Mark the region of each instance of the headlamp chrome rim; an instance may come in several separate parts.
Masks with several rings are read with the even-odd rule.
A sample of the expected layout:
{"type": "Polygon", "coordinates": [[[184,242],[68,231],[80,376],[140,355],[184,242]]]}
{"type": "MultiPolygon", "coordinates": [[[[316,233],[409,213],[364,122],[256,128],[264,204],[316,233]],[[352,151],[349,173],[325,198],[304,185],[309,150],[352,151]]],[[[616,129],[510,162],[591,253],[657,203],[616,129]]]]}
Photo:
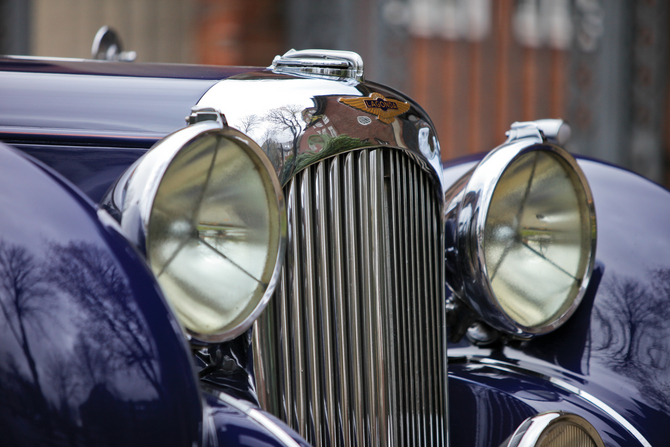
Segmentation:
{"type": "MultiPolygon", "coordinates": [[[[503,145],[489,153],[477,166],[456,183],[456,189],[447,193],[447,221],[453,219],[454,235],[453,242],[457,259],[451,259],[456,265],[449,284],[457,296],[468,303],[489,325],[516,338],[528,338],[550,332],[565,323],[575,311],[585,294],[594,268],[597,237],[595,208],[591,191],[586,178],[573,157],[566,151],[558,146],[544,142],[539,138],[523,138],[503,145]],[[580,185],[583,193],[584,212],[588,213],[590,238],[589,257],[579,286],[572,302],[560,315],[543,324],[532,326],[525,325],[517,321],[505,311],[496,296],[489,276],[485,257],[484,240],[488,214],[496,188],[508,168],[516,161],[525,155],[539,150],[554,157],[573,174],[580,185]]],[[[450,250],[447,246],[447,256],[450,250]]]]}
{"type": "MultiPolygon", "coordinates": [[[[145,256],[150,265],[152,261],[149,251],[149,235],[150,219],[155,200],[166,172],[181,151],[202,138],[213,136],[233,143],[243,149],[264,172],[260,173],[272,186],[265,189],[268,195],[268,200],[275,200],[277,215],[272,217],[272,227],[279,232],[272,239],[277,244],[271,249],[272,255],[266,263],[274,262],[274,266],[260,298],[249,312],[239,321],[235,317],[236,324],[217,333],[204,333],[186,326],[182,318],[178,318],[190,340],[205,343],[217,343],[231,340],[246,332],[260,315],[270,299],[278,282],[283,261],[287,235],[286,212],[283,194],[276,172],[267,156],[255,142],[244,134],[224,124],[223,119],[198,122],[165,137],[140,159],[123,175],[106,200],[119,210],[121,226],[126,236],[145,256]]],[[[168,294],[164,293],[173,310],[175,309],[168,294]]]]}
{"type": "Polygon", "coordinates": [[[584,432],[593,443],[594,447],[605,447],[602,439],[595,427],[584,418],[573,413],[568,413],[560,411],[548,411],[528,418],[519,426],[506,443],[504,447],[542,447],[544,438],[553,430],[561,425],[568,425],[574,427],[584,432]]]}

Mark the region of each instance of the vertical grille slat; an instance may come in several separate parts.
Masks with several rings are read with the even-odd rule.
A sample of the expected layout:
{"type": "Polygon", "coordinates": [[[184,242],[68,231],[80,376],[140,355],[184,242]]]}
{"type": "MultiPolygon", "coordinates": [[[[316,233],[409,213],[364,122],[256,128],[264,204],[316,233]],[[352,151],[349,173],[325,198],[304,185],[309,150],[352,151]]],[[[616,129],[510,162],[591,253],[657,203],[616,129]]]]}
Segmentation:
{"type": "Polygon", "coordinates": [[[405,352],[403,342],[403,328],[402,317],[404,309],[402,301],[402,260],[399,237],[400,229],[400,197],[397,179],[397,174],[399,170],[397,154],[393,152],[389,155],[390,159],[388,163],[389,169],[387,173],[388,181],[388,207],[391,218],[391,225],[389,255],[393,262],[391,275],[396,276],[393,280],[393,294],[395,298],[390,305],[393,316],[394,327],[390,334],[394,344],[391,350],[396,354],[394,386],[396,390],[395,405],[391,412],[400,415],[401,421],[394,426],[393,444],[397,445],[406,442],[406,413],[405,409],[406,393],[400,391],[398,384],[406,384],[405,361],[405,352]]]}
{"type": "Polygon", "coordinates": [[[365,446],[365,424],[364,420],[365,412],[364,400],[365,400],[363,380],[363,367],[361,355],[362,343],[361,329],[358,323],[360,319],[359,294],[359,276],[361,272],[358,261],[358,242],[355,237],[356,231],[357,184],[355,182],[356,178],[355,153],[351,153],[346,156],[345,167],[345,216],[346,221],[345,228],[348,269],[348,283],[347,294],[348,298],[350,346],[352,383],[352,392],[351,397],[354,404],[353,408],[354,412],[353,417],[355,436],[355,446],[365,446]]]}
{"type": "Polygon", "coordinates": [[[289,401],[293,398],[289,405],[296,421],[293,426],[297,428],[300,433],[306,434],[308,429],[307,404],[307,389],[304,336],[302,327],[304,318],[302,284],[303,279],[301,274],[300,241],[297,237],[299,225],[299,213],[298,192],[299,184],[292,183],[289,189],[289,198],[287,208],[287,213],[289,217],[289,236],[287,261],[288,281],[290,285],[290,306],[293,317],[292,325],[290,330],[292,357],[296,367],[290,370],[294,376],[295,396],[288,396],[289,401]]]}
{"type": "MultiPolygon", "coordinates": [[[[419,311],[418,307],[420,296],[420,284],[418,258],[417,252],[419,247],[416,234],[418,225],[416,208],[417,188],[415,181],[415,166],[411,165],[408,170],[409,210],[410,221],[408,238],[409,242],[408,256],[411,261],[410,271],[411,275],[409,279],[411,307],[411,327],[415,328],[419,328],[423,326],[417,315],[419,311]]],[[[422,377],[418,374],[414,374],[415,411],[416,439],[417,445],[425,445],[425,431],[423,397],[421,386],[422,377]]],[[[421,336],[423,331],[419,330],[414,331],[410,330],[413,348],[415,369],[420,369],[422,362],[421,336]]]]}
{"type": "MultiPolygon", "coordinates": [[[[291,409],[293,392],[291,374],[291,366],[293,363],[291,356],[290,314],[289,303],[285,300],[276,300],[273,304],[275,308],[279,308],[278,312],[280,317],[280,326],[281,348],[279,353],[282,359],[277,373],[280,378],[280,393],[281,399],[278,399],[280,404],[280,414],[289,425],[294,425],[294,413],[291,409]]],[[[282,271],[279,287],[279,293],[283,293],[286,289],[286,271],[282,271]]]]}
{"type": "Polygon", "coordinates": [[[327,372],[336,370],[335,365],[336,361],[334,347],[336,341],[331,327],[332,323],[331,268],[329,243],[330,227],[328,223],[330,219],[327,198],[328,179],[326,175],[326,166],[322,164],[317,167],[315,180],[316,188],[317,231],[318,297],[320,306],[320,320],[323,331],[322,341],[323,357],[323,371],[322,375],[324,388],[325,407],[323,413],[323,424],[328,432],[322,434],[328,441],[327,445],[336,446],[336,433],[333,422],[335,413],[335,391],[333,374],[327,372]]]}
{"type": "MultiPolygon", "coordinates": [[[[448,441],[446,437],[448,433],[448,418],[447,365],[447,326],[446,305],[443,305],[445,299],[441,299],[438,313],[437,314],[440,318],[439,323],[441,328],[442,334],[440,338],[439,350],[438,354],[446,354],[440,356],[440,377],[443,378],[439,383],[440,387],[440,403],[442,410],[440,414],[441,418],[440,431],[442,439],[444,440],[443,445],[448,445],[448,441]]],[[[436,222],[440,222],[440,226],[436,231],[439,237],[439,241],[437,245],[439,249],[436,254],[435,263],[437,269],[439,281],[436,284],[438,296],[444,293],[445,275],[445,259],[443,250],[445,239],[443,228],[441,224],[442,210],[436,206],[436,216],[434,219],[434,227],[436,222]]]]}
{"type": "MultiPolygon", "coordinates": [[[[434,215],[433,210],[433,204],[427,200],[424,209],[424,219],[427,223],[426,228],[426,237],[425,241],[426,253],[425,259],[426,265],[426,271],[428,275],[428,290],[427,295],[433,295],[435,292],[435,283],[437,279],[432,261],[435,257],[435,248],[429,241],[439,239],[435,232],[432,224],[434,215]]],[[[428,353],[430,357],[430,380],[428,386],[430,390],[438,390],[439,386],[435,383],[435,378],[440,376],[437,367],[439,359],[436,334],[438,329],[434,317],[429,320],[428,342],[429,341],[428,353]]],[[[438,400],[436,397],[437,393],[431,393],[431,422],[433,429],[431,431],[436,437],[433,442],[436,445],[439,441],[438,421],[439,407],[438,400]]],[[[433,300],[427,300],[427,308],[430,315],[435,315],[438,310],[436,304],[433,300]]],[[[424,178],[424,189],[431,187],[424,178]]]]}
{"type": "MultiPolygon", "coordinates": [[[[306,439],[315,444],[322,444],[322,404],[321,385],[322,377],[320,371],[321,350],[319,345],[322,340],[320,323],[318,317],[319,313],[316,292],[316,269],[315,262],[303,262],[302,267],[304,271],[305,315],[306,347],[308,374],[308,412],[310,432],[306,439]]],[[[304,237],[303,242],[302,259],[317,260],[314,236],[317,224],[314,219],[313,177],[312,170],[306,170],[301,174],[302,178],[300,193],[301,212],[301,233],[304,237]]]]}
{"type": "MultiPolygon", "coordinates": [[[[434,286],[434,293],[439,295],[444,289],[443,265],[444,253],[437,248],[442,247],[443,233],[436,223],[441,217],[441,209],[433,202],[432,209],[432,232],[435,239],[440,241],[433,253],[433,269],[436,279],[434,286]]],[[[447,352],[445,343],[446,337],[446,306],[437,306],[436,302],[435,316],[439,319],[435,320],[436,356],[436,363],[437,373],[436,377],[446,377],[446,370],[443,371],[442,365],[446,365],[447,356],[439,354],[447,352]]],[[[438,400],[437,411],[438,422],[437,429],[439,445],[447,445],[445,418],[446,414],[446,383],[442,381],[437,381],[438,400]]]]}
{"type": "MultiPolygon", "coordinates": [[[[392,156],[392,151],[380,160],[382,170],[380,177],[380,203],[382,212],[388,221],[388,225],[382,225],[382,236],[384,243],[381,254],[382,258],[391,261],[383,263],[387,294],[395,299],[387,299],[381,294],[379,300],[383,308],[383,321],[385,333],[379,344],[385,348],[384,353],[386,360],[386,371],[388,375],[388,385],[384,388],[389,390],[389,403],[387,414],[391,415],[399,415],[398,374],[397,324],[396,317],[398,313],[397,304],[397,284],[394,274],[396,270],[393,253],[394,237],[396,230],[393,214],[393,203],[394,193],[392,183],[394,170],[392,156]]],[[[398,422],[392,417],[386,417],[388,424],[386,431],[388,435],[387,445],[398,446],[398,433],[399,427],[398,422]]]]}
{"type": "Polygon", "coordinates": [[[376,383],[375,357],[374,344],[375,338],[373,334],[374,330],[372,316],[372,307],[374,299],[374,285],[370,283],[373,276],[372,269],[370,230],[370,218],[371,214],[370,199],[370,186],[367,180],[369,176],[369,162],[366,151],[361,151],[358,156],[358,183],[360,202],[357,217],[357,233],[360,237],[361,257],[361,286],[363,294],[368,299],[361,299],[362,319],[359,323],[363,328],[363,362],[367,379],[364,389],[365,394],[366,422],[365,430],[368,438],[368,445],[372,445],[371,440],[377,438],[377,427],[376,423],[377,413],[377,407],[375,399],[376,383]]]}
{"type": "MultiPolygon", "coordinates": [[[[433,302],[430,298],[432,295],[431,291],[433,282],[431,272],[430,254],[431,246],[429,242],[429,226],[431,221],[428,215],[427,209],[427,205],[430,205],[426,197],[426,193],[428,185],[427,181],[424,177],[421,182],[423,184],[419,191],[421,207],[421,219],[424,223],[421,227],[422,241],[421,239],[424,284],[423,303],[425,315],[434,315],[431,304],[433,302]]],[[[435,445],[434,432],[435,426],[434,422],[435,410],[433,400],[434,396],[433,389],[433,381],[435,376],[433,366],[433,356],[435,353],[435,348],[432,343],[432,337],[434,333],[433,318],[427,320],[425,335],[426,360],[425,367],[428,372],[425,392],[427,396],[428,418],[427,422],[428,426],[428,445],[435,445]]]]}
{"type": "Polygon", "coordinates": [[[337,368],[335,373],[337,386],[338,406],[338,414],[332,418],[342,429],[338,431],[336,445],[351,446],[350,404],[349,395],[350,383],[348,354],[349,350],[348,323],[348,312],[344,295],[344,291],[346,287],[344,273],[343,245],[345,239],[343,233],[345,225],[343,213],[342,196],[340,192],[341,175],[340,164],[340,158],[334,158],[331,164],[329,174],[329,183],[330,203],[332,219],[331,228],[331,248],[333,272],[333,293],[336,311],[336,319],[334,336],[336,341],[337,353],[337,368]]]}
{"type": "Polygon", "coordinates": [[[412,301],[413,303],[412,284],[413,279],[411,268],[411,251],[409,248],[411,244],[410,233],[410,206],[409,199],[410,195],[408,173],[407,159],[401,158],[401,176],[404,211],[402,214],[403,230],[401,237],[403,241],[403,258],[404,264],[401,270],[404,280],[405,292],[403,296],[405,328],[405,351],[407,355],[406,370],[408,379],[407,384],[409,395],[407,406],[407,413],[408,423],[411,428],[410,436],[408,440],[408,445],[417,444],[419,435],[417,419],[418,415],[418,409],[415,390],[415,376],[413,372],[416,361],[416,349],[414,345],[414,338],[411,331],[412,323],[412,301]]]}
{"type": "Polygon", "coordinates": [[[395,149],[373,148],[350,152],[320,161],[295,176],[286,187],[289,233],[286,263],[274,298],[254,328],[254,358],[256,363],[259,398],[262,407],[280,417],[316,446],[383,446],[446,445],[446,363],[444,313],[441,207],[433,191],[433,180],[406,154],[395,149]]]}

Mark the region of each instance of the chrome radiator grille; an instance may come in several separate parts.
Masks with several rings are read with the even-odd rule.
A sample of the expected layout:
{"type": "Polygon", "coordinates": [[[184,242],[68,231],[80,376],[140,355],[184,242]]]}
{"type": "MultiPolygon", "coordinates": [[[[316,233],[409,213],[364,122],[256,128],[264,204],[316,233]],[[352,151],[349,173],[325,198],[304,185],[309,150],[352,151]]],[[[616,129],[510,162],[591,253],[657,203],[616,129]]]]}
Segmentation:
{"type": "Polygon", "coordinates": [[[297,175],[285,188],[289,220],[287,257],[278,290],[254,329],[254,354],[257,389],[261,406],[284,420],[315,446],[405,446],[446,445],[446,360],[441,210],[429,178],[408,156],[397,150],[369,149],[344,154],[321,161],[297,175]]]}

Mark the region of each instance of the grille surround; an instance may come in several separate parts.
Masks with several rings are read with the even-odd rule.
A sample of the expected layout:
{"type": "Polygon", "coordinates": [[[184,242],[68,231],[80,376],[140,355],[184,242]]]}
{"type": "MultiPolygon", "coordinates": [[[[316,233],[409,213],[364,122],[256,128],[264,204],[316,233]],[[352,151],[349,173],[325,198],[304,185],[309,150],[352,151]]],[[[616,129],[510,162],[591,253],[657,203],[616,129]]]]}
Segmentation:
{"type": "Polygon", "coordinates": [[[444,303],[444,282],[442,204],[435,192],[435,180],[408,153],[392,148],[373,148],[353,151],[322,160],[296,175],[285,187],[289,233],[286,260],[274,298],[254,327],[254,357],[257,389],[261,407],[281,418],[315,446],[446,445],[447,418],[446,375],[446,323],[444,303]]]}

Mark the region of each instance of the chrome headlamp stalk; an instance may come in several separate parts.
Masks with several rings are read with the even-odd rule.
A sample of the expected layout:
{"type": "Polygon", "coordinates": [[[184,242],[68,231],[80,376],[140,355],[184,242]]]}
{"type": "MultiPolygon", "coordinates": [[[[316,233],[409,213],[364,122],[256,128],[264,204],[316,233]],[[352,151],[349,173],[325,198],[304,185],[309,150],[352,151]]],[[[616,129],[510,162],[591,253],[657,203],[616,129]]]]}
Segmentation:
{"type": "Polygon", "coordinates": [[[246,331],[260,314],[271,297],[281,268],[286,235],[286,216],[282,191],[275,171],[262,149],[247,136],[227,126],[224,116],[213,109],[196,109],[187,120],[191,125],[164,138],[125,172],[102,203],[116,215],[127,238],[143,252],[174,311],[192,338],[205,342],[227,341],[246,331]]]}
{"type": "Polygon", "coordinates": [[[515,123],[508,134],[508,141],[488,154],[478,166],[459,179],[446,194],[446,232],[447,280],[455,296],[472,309],[481,321],[513,337],[526,338],[549,332],[560,326],[572,315],[585,293],[595,261],[596,235],[595,210],[589,186],[576,161],[566,151],[550,142],[564,140],[567,127],[559,120],[543,120],[535,123],[515,123]]]}

